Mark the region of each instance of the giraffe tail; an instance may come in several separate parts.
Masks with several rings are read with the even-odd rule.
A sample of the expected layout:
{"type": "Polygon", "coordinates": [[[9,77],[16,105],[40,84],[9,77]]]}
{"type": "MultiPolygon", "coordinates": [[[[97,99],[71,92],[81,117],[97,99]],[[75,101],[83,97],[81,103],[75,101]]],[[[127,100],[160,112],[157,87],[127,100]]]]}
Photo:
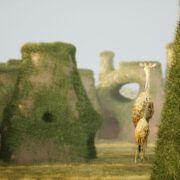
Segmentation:
{"type": "Polygon", "coordinates": [[[142,141],[138,140],[138,152],[141,152],[141,142],[142,141]]]}

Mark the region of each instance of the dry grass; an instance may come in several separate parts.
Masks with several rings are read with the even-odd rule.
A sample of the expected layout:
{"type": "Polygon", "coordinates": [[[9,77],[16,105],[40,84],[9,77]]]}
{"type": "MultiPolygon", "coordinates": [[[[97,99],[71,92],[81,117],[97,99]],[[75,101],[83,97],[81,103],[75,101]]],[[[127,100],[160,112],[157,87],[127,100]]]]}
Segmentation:
{"type": "Polygon", "coordinates": [[[3,180],[48,180],[62,180],[122,180],[148,180],[150,175],[151,166],[152,166],[153,153],[154,145],[150,143],[148,152],[149,160],[147,160],[143,163],[140,162],[136,164],[134,162],[134,155],[135,145],[129,143],[106,141],[105,142],[101,141],[96,143],[97,153],[98,151],[98,156],[96,159],[92,160],[88,163],[76,163],[68,164],[54,163],[50,163],[35,165],[16,165],[0,163],[0,179],[3,180]]]}

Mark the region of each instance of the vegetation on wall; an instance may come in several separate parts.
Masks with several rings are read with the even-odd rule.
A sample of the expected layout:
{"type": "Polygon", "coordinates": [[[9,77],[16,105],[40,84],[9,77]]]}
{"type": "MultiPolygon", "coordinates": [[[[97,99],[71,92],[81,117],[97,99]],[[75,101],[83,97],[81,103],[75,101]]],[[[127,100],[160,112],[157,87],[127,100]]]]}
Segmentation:
{"type": "Polygon", "coordinates": [[[1,130],[1,125],[2,121],[3,111],[6,106],[10,100],[12,96],[12,94],[14,90],[15,85],[19,68],[21,61],[16,59],[11,59],[6,62],[8,63],[0,63],[0,128],[1,130]]]}
{"type": "Polygon", "coordinates": [[[76,67],[75,52],[75,47],[69,44],[58,42],[54,43],[27,43],[21,48],[22,60],[14,92],[10,102],[5,109],[4,112],[2,128],[2,145],[0,154],[2,159],[7,160],[13,160],[17,162],[24,163],[54,161],[66,162],[79,161],[85,161],[96,156],[96,153],[94,145],[94,137],[102,122],[101,116],[95,111],[87,96],[82,84],[76,67]]]}
{"type": "Polygon", "coordinates": [[[166,46],[166,77],[168,74],[169,70],[170,70],[173,58],[173,43],[168,43],[166,46]]]}
{"type": "Polygon", "coordinates": [[[95,85],[94,76],[94,74],[92,70],[88,69],[78,69],[78,71],[80,75],[82,82],[88,96],[88,97],[96,111],[101,114],[102,112],[101,113],[101,108],[100,106],[98,97],[95,85]]]}
{"type": "Polygon", "coordinates": [[[180,179],[180,20],[177,27],[176,36],[173,45],[173,54],[171,62],[171,67],[168,72],[166,83],[166,91],[165,102],[163,108],[160,127],[159,129],[158,136],[157,146],[155,152],[155,157],[154,164],[151,177],[154,180],[160,180],[158,179],[168,180],[173,179],[171,180],[180,179]]]}

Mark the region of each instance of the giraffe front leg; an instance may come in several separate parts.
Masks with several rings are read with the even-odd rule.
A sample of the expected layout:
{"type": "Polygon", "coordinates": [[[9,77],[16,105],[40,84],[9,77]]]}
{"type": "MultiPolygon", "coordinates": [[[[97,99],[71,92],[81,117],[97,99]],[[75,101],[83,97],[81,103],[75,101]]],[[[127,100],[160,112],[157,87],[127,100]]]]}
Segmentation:
{"type": "Polygon", "coordinates": [[[137,163],[137,159],[138,151],[136,149],[135,156],[135,163],[137,163]]]}
{"type": "Polygon", "coordinates": [[[146,140],[144,149],[145,153],[145,158],[148,160],[149,160],[148,150],[147,145],[147,140],[146,140]],[[146,158],[146,157],[147,157],[148,158],[146,158]]]}
{"type": "Polygon", "coordinates": [[[141,157],[141,162],[145,161],[144,160],[144,151],[141,151],[141,155],[140,159],[141,157]]]}
{"type": "Polygon", "coordinates": [[[138,144],[136,142],[136,146],[135,159],[135,163],[137,163],[137,157],[139,156],[138,149],[138,144]]]}

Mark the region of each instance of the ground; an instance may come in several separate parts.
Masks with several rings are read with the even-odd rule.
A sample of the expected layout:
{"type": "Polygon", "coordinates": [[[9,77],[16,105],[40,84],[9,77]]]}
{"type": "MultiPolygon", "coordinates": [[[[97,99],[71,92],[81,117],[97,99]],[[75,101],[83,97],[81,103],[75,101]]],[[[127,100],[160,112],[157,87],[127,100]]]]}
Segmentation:
{"type": "Polygon", "coordinates": [[[146,180],[150,179],[150,173],[152,165],[153,158],[154,144],[149,144],[148,152],[149,160],[145,160],[144,163],[139,162],[135,165],[134,160],[135,144],[131,143],[120,142],[114,141],[105,141],[100,141],[96,142],[97,158],[87,163],[64,164],[56,163],[46,163],[37,165],[24,165],[6,164],[0,161],[0,180],[62,180],[120,180],[146,180]]]}

